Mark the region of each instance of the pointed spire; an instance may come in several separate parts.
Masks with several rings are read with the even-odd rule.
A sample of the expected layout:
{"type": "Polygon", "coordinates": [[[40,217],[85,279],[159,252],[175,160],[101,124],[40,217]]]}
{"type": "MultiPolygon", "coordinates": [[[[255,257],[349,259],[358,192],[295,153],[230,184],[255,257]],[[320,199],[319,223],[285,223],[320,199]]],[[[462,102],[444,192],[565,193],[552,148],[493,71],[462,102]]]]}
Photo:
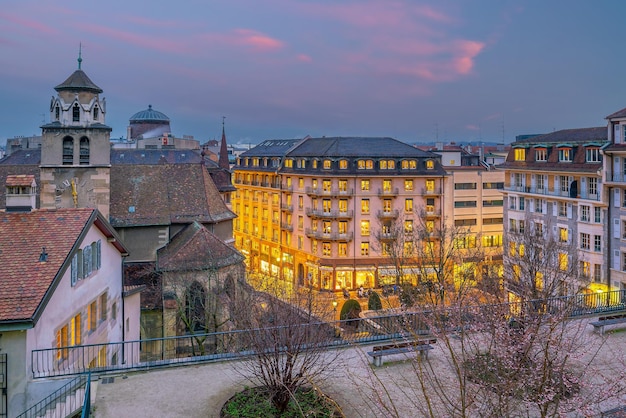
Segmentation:
{"type": "Polygon", "coordinates": [[[78,70],[81,70],[82,56],[82,43],[79,43],[79,49],[78,64],[78,70]]]}
{"type": "Polygon", "coordinates": [[[223,120],[222,122],[223,126],[219,157],[219,161],[218,163],[220,168],[224,169],[229,170],[230,168],[228,157],[228,153],[226,141],[225,130],[225,116],[222,116],[223,120]]]}

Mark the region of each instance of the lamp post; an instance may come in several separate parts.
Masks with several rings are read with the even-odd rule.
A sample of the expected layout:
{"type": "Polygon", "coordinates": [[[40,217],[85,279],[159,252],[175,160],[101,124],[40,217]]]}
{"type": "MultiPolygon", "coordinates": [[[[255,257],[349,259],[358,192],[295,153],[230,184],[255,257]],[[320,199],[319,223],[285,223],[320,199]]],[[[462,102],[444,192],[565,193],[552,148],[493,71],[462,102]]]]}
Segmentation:
{"type": "Polygon", "coordinates": [[[341,335],[340,328],[336,323],[337,317],[337,313],[336,315],[337,310],[338,302],[335,300],[332,301],[333,309],[333,320],[334,334],[335,338],[339,338],[341,335]]]}

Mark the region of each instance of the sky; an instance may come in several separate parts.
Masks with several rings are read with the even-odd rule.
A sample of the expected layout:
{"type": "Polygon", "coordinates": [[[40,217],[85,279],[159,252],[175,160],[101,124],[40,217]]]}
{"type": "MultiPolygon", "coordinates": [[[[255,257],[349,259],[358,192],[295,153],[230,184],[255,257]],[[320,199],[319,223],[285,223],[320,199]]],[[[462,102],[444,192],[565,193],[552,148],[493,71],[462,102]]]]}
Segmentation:
{"type": "Polygon", "coordinates": [[[202,142],[221,137],[223,116],[228,143],[254,144],[267,139],[285,139],[312,136],[389,136],[408,143],[465,141],[510,143],[518,135],[605,125],[605,116],[626,107],[626,38],[621,17],[626,14],[626,0],[534,0],[264,0],[94,1],[2,0],[0,16],[0,139],[41,134],[41,125],[50,121],[49,103],[55,87],[77,69],[78,47],[82,44],[82,69],[104,92],[99,96],[106,98],[106,122],[112,129],[111,138],[125,137],[130,116],[151,106],[169,117],[174,136],[191,135],[202,142]]]}

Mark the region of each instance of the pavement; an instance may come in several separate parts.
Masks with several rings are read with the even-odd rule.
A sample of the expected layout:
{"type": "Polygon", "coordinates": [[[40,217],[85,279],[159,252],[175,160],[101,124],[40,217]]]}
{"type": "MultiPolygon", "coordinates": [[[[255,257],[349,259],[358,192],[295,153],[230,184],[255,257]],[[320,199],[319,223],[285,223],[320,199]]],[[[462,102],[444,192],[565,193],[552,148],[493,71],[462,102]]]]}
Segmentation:
{"type": "MultiPolygon", "coordinates": [[[[238,360],[184,366],[103,376],[94,386],[94,417],[99,418],[144,417],[219,417],[221,406],[232,396],[247,386],[251,386],[244,361],[238,360]]],[[[407,376],[415,376],[415,363],[405,359],[404,355],[386,357],[382,367],[373,368],[371,361],[365,354],[371,346],[330,349],[321,360],[333,365],[326,379],[319,384],[320,389],[340,405],[346,417],[370,418],[387,417],[419,417],[425,414],[420,411],[421,397],[418,381],[410,381],[407,376]]],[[[606,376],[614,380],[608,394],[613,395],[625,388],[623,371],[626,367],[626,327],[600,335],[587,323],[589,319],[575,320],[579,326],[576,338],[581,345],[581,358],[576,360],[599,372],[590,374],[599,387],[607,385],[606,376]]],[[[439,341],[429,355],[429,366],[445,374],[450,368],[445,345],[439,341]]],[[[626,389],[619,400],[605,401],[591,410],[598,414],[581,411],[570,416],[599,416],[599,412],[626,404],[626,389]]]]}

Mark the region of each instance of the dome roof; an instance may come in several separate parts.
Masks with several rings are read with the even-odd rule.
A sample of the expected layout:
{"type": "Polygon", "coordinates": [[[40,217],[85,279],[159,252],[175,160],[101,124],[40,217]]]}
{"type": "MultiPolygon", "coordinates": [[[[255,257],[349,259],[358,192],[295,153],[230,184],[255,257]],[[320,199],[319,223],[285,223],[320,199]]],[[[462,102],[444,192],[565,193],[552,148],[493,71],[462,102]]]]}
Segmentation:
{"type": "Polygon", "coordinates": [[[162,122],[169,123],[170,119],[166,115],[161,112],[154,110],[150,104],[148,109],[140,111],[136,113],[130,118],[130,122],[162,122]]]}

